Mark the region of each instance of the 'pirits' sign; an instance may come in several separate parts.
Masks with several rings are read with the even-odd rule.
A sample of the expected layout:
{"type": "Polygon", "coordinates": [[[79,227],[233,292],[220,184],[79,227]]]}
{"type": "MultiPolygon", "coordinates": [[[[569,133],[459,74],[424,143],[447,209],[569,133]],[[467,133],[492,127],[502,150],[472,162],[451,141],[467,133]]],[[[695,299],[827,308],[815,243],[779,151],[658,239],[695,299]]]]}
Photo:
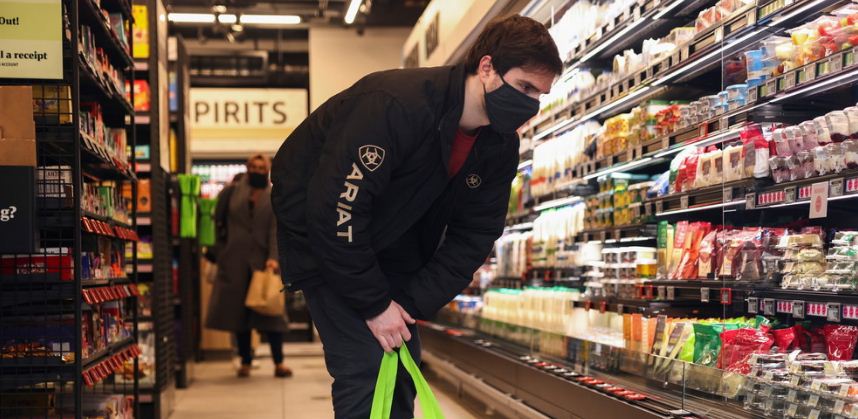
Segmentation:
{"type": "Polygon", "coordinates": [[[191,93],[191,131],[192,139],[232,139],[236,140],[275,139],[282,140],[307,117],[307,91],[303,89],[270,89],[192,88],[191,93]]]}

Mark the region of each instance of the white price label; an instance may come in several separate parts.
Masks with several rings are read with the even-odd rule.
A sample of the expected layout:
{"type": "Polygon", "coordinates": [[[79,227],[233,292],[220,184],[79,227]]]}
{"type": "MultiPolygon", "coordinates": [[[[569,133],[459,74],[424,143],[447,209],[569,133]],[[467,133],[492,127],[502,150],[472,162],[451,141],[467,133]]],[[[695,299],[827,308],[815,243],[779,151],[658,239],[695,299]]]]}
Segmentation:
{"type": "Polygon", "coordinates": [[[754,193],[749,193],[745,195],[745,199],[746,203],[745,208],[750,210],[751,209],[755,209],[756,207],[756,194],[754,193]]]}
{"type": "Polygon", "coordinates": [[[843,68],[843,55],[841,54],[836,54],[835,56],[830,59],[830,63],[829,68],[830,68],[830,72],[838,72],[842,70],[843,68]]]}
{"type": "Polygon", "coordinates": [[[841,322],[841,303],[827,303],[827,320],[831,322],[841,322]]]}
{"type": "Polygon", "coordinates": [[[733,188],[731,187],[727,187],[723,188],[723,198],[724,202],[732,202],[733,200],[733,188]]]}
{"type": "Polygon", "coordinates": [[[675,287],[671,286],[668,286],[667,289],[667,298],[669,301],[673,301],[675,298],[675,287]]]}
{"type": "Polygon", "coordinates": [[[664,136],[663,138],[662,136],[661,148],[664,150],[668,149],[670,145],[670,137],[668,136],[664,136]]]}
{"type": "Polygon", "coordinates": [[[710,289],[706,287],[704,287],[700,289],[700,292],[701,296],[700,301],[703,303],[708,303],[710,300],[710,289]]]}
{"type": "Polygon", "coordinates": [[[819,396],[817,395],[813,395],[809,398],[808,403],[808,405],[812,407],[816,407],[818,404],[819,400],[819,396]]]}
{"type": "Polygon", "coordinates": [[[846,403],[842,400],[837,400],[835,404],[834,411],[835,414],[842,414],[846,403]]]}
{"type": "Polygon", "coordinates": [[[787,203],[791,203],[795,202],[796,198],[796,189],[795,185],[790,187],[786,187],[784,190],[784,202],[787,203]]]}
{"type": "Polygon", "coordinates": [[[816,64],[811,64],[807,66],[806,65],[805,74],[806,74],[805,81],[810,81],[815,79],[817,71],[816,70],[816,64]]]}
{"type": "Polygon", "coordinates": [[[775,300],[773,299],[764,299],[763,302],[763,314],[766,315],[773,316],[776,314],[775,311],[775,300]]]}
{"type": "Polygon", "coordinates": [[[830,180],[830,191],[829,196],[834,196],[834,197],[843,195],[844,178],[834,179],[830,180]]]}
{"type": "Polygon", "coordinates": [[[820,411],[816,409],[813,409],[808,416],[808,419],[819,419],[820,413],[820,411]]]}
{"type": "Polygon", "coordinates": [[[748,301],[748,313],[753,314],[757,314],[759,310],[759,303],[758,298],[753,297],[749,297],[747,301],[748,301]]]}
{"type": "Polygon", "coordinates": [[[680,208],[683,209],[687,209],[689,204],[689,196],[687,195],[682,195],[680,199],[680,208]]]}
{"type": "Polygon", "coordinates": [[[659,286],[657,287],[657,291],[658,299],[660,300],[664,300],[666,297],[666,287],[664,286],[659,286]]]}
{"type": "Polygon", "coordinates": [[[805,303],[806,302],[797,300],[793,302],[792,309],[792,313],[793,317],[800,319],[806,318],[805,317],[805,303]]]}
{"type": "Polygon", "coordinates": [[[768,96],[773,95],[778,92],[777,91],[777,80],[775,79],[771,79],[765,83],[764,87],[766,91],[765,96],[768,96]]]}
{"type": "Polygon", "coordinates": [[[655,208],[656,214],[659,214],[663,212],[663,200],[659,200],[655,202],[655,208]]]}

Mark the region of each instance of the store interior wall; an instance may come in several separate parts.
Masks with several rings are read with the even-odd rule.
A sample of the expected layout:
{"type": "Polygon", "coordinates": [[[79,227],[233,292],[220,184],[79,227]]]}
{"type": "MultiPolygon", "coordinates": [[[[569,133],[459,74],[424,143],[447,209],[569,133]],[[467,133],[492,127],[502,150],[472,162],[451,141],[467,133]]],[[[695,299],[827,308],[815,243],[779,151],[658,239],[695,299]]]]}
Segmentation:
{"type": "Polygon", "coordinates": [[[401,56],[402,46],[411,28],[366,28],[361,36],[353,29],[322,27],[312,27],[309,32],[310,102],[311,112],[332,96],[348,87],[367,74],[377,71],[397,68],[401,67],[401,56]]]}

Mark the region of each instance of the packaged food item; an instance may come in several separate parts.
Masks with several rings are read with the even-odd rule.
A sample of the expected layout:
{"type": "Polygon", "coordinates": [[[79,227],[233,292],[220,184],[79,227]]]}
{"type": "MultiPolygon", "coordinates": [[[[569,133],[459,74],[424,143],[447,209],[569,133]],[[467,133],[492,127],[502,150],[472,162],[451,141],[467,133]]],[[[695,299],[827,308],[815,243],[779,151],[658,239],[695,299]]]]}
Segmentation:
{"type": "Polygon", "coordinates": [[[858,106],[852,106],[844,109],[845,114],[846,113],[849,123],[850,139],[858,139],[858,106]]]}
{"type": "Polygon", "coordinates": [[[807,150],[807,146],[805,145],[803,132],[800,127],[795,126],[792,126],[784,128],[784,134],[791,151],[794,155],[799,153],[799,152],[807,150]]]}
{"type": "Polygon", "coordinates": [[[819,145],[817,138],[817,133],[815,123],[814,121],[805,121],[798,125],[802,131],[804,143],[805,150],[810,151],[819,145]]]}
{"type": "Polygon", "coordinates": [[[742,244],[742,248],[740,251],[739,269],[737,273],[736,279],[746,281],[757,281],[762,278],[761,273],[762,271],[761,252],[753,241],[746,241],[742,244]]]}
{"type": "Polygon", "coordinates": [[[774,347],[780,352],[784,353],[792,350],[798,348],[798,343],[795,327],[786,327],[788,328],[776,329],[771,331],[774,341],[774,347]]]}
{"type": "Polygon", "coordinates": [[[721,348],[721,342],[720,333],[726,330],[739,328],[735,325],[727,324],[710,324],[694,323],[693,326],[695,338],[694,361],[697,364],[713,367],[717,365],[719,355],[721,348]]]}
{"type": "Polygon", "coordinates": [[[791,156],[786,158],[786,162],[787,168],[789,172],[789,180],[793,181],[805,178],[804,177],[804,168],[797,157],[798,156],[791,156]]]}
{"type": "Polygon", "coordinates": [[[769,351],[774,343],[773,339],[765,332],[761,330],[748,328],[743,328],[735,330],[729,330],[725,331],[720,334],[722,347],[719,356],[717,367],[725,370],[747,374],[752,370],[750,364],[751,356],[756,353],[764,353],[769,351]]]}
{"type": "Polygon", "coordinates": [[[766,73],[766,68],[764,64],[764,52],[761,48],[757,50],[749,50],[744,53],[746,62],[748,80],[756,79],[765,80],[770,75],[766,73]]]}
{"type": "Polygon", "coordinates": [[[820,145],[826,145],[832,142],[831,130],[828,122],[826,116],[823,116],[812,119],[815,127],[817,143],[820,145]]]}
{"type": "Polygon", "coordinates": [[[832,324],[826,324],[822,329],[827,348],[827,354],[829,359],[842,361],[851,360],[858,340],[858,327],[832,324]]]}
{"type": "Polygon", "coordinates": [[[732,101],[741,99],[743,102],[746,97],[748,89],[748,84],[736,84],[727,87],[726,89],[728,101],[732,101]]]}
{"type": "Polygon", "coordinates": [[[820,176],[824,176],[830,173],[834,173],[834,163],[829,151],[825,146],[819,146],[813,149],[814,157],[814,164],[815,172],[820,176]]]}
{"type": "Polygon", "coordinates": [[[835,142],[841,142],[850,137],[850,123],[846,112],[842,111],[832,111],[825,115],[825,118],[828,124],[831,139],[835,142]]]}
{"type": "Polygon", "coordinates": [[[858,168],[858,140],[847,140],[842,143],[841,146],[844,156],[844,160],[845,166],[849,169],[854,169],[858,168]]]}
{"type": "Polygon", "coordinates": [[[744,162],[743,157],[743,147],[741,143],[733,143],[725,148],[722,155],[725,182],[739,180],[743,178],[743,166],[744,162]]]}
{"type": "Polygon", "coordinates": [[[810,151],[800,151],[795,157],[798,159],[799,163],[802,167],[802,171],[805,179],[810,178],[816,176],[816,173],[814,159],[814,154],[810,151]]]}
{"type": "Polygon", "coordinates": [[[713,268],[714,266],[713,262],[715,250],[715,241],[718,231],[716,230],[712,230],[705,236],[700,245],[698,269],[697,277],[700,279],[708,279],[714,272],[713,268]]]}
{"type": "Polygon", "coordinates": [[[790,170],[786,163],[788,158],[779,156],[770,158],[769,163],[771,174],[773,179],[775,183],[780,183],[785,182],[790,180],[790,170]]]}

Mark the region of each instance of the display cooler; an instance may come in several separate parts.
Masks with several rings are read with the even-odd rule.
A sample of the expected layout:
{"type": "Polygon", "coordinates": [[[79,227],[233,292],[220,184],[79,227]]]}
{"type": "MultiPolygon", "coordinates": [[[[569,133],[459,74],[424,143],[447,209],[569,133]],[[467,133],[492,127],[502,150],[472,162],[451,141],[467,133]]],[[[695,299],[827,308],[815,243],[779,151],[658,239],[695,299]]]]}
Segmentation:
{"type": "Polygon", "coordinates": [[[460,385],[459,390],[490,396],[512,416],[586,417],[802,417],[825,418],[858,417],[858,361],[854,360],[858,328],[858,212],[858,60],[858,4],[847,1],[674,1],[621,1],[599,4],[571,1],[532,1],[522,12],[546,23],[559,48],[567,67],[548,95],[542,96],[540,113],[521,129],[521,164],[512,188],[506,231],[470,288],[422,330],[429,368],[460,385]]]}

